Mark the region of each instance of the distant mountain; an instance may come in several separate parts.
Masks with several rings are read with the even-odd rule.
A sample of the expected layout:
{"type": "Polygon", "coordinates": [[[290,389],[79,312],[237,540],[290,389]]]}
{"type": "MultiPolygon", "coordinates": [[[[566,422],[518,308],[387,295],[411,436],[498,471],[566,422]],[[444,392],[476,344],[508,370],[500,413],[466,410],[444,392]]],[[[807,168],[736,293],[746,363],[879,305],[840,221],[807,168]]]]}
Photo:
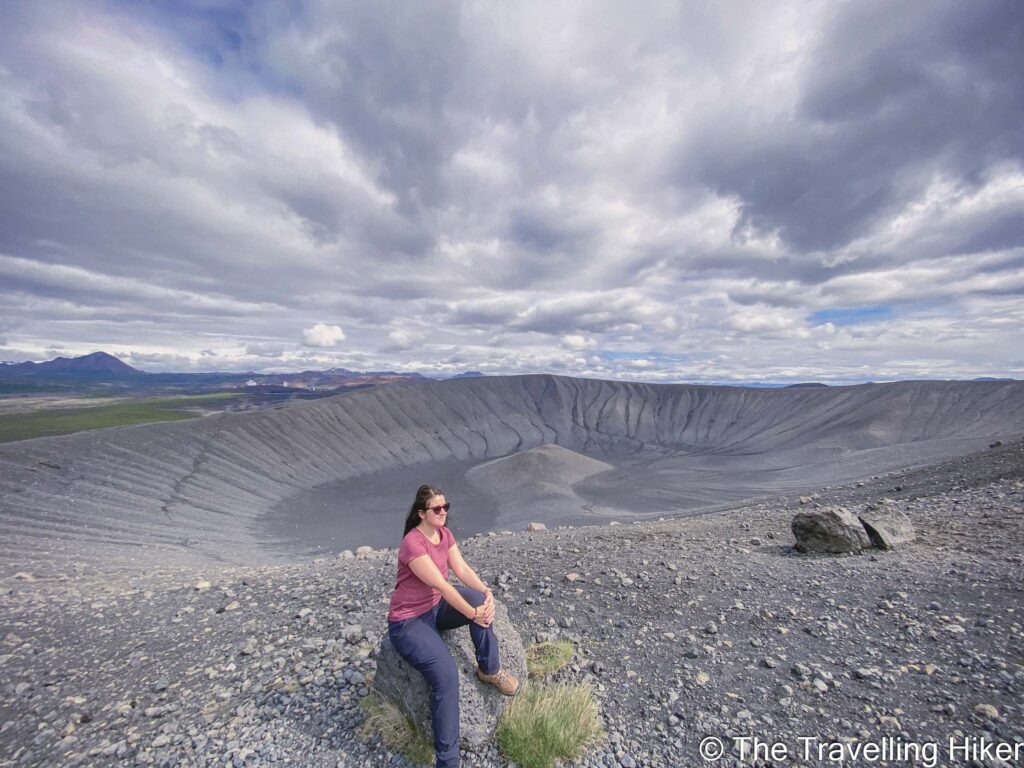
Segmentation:
{"type": "Polygon", "coordinates": [[[786,388],[806,388],[825,387],[829,386],[827,384],[816,382],[807,382],[805,383],[797,383],[786,385],[786,388]]]}
{"type": "MultiPolygon", "coordinates": [[[[142,387],[147,390],[163,387],[195,387],[202,391],[225,388],[250,387],[276,387],[291,390],[344,391],[400,381],[431,379],[418,372],[376,371],[356,371],[341,367],[324,370],[307,370],[299,372],[269,373],[244,372],[150,373],[133,368],[110,354],[100,351],[85,356],[70,358],[61,357],[45,362],[0,363],[0,377],[22,383],[28,380],[47,383],[58,388],[77,382],[90,387],[106,384],[116,384],[133,390],[142,387]]],[[[450,378],[468,378],[483,376],[479,371],[468,371],[450,378]]]]}
{"type": "Polygon", "coordinates": [[[314,370],[307,370],[300,373],[280,374],[294,377],[315,375],[322,376],[360,377],[371,376],[378,376],[423,378],[421,374],[415,372],[411,373],[396,372],[391,370],[387,371],[355,371],[341,367],[328,369],[322,371],[314,370]]]}
{"type": "Polygon", "coordinates": [[[59,376],[78,376],[112,378],[116,379],[145,376],[147,374],[130,366],[108,353],[100,351],[74,358],[57,357],[53,360],[41,363],[28,362],[20,363],[0,363],[0,375],[59,376]]]}

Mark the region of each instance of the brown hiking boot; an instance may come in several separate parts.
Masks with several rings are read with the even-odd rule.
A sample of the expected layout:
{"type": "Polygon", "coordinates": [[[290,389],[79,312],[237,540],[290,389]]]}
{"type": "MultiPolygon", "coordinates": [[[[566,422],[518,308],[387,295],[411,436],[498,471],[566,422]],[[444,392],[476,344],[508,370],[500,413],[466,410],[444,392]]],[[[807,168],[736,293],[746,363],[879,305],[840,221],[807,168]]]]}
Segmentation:
{"type": "Polygon", "coordinates": [[[477,667],[477,677],[482,681],[494,685],[500,693],[506,696],[513,696],[517,694],[519,690],[519,682],[515,677],[503,669],[492,675],[486,675],[477,667]]]}

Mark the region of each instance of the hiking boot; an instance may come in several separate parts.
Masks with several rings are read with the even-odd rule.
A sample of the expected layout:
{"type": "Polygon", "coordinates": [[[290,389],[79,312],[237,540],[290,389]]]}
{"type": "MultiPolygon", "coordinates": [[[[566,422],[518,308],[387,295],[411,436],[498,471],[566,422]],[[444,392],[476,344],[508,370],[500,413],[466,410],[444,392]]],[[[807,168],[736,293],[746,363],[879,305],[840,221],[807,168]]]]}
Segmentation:
{"type": "Polygon", "coordinates": [[[519,682],[515,677],[503,669],[492,675],[486,675],[477,667],[477,677],[482,681],[494,685],[500,693],[506,696],[513,696],[517,694],[519,690],[519,682]]]}

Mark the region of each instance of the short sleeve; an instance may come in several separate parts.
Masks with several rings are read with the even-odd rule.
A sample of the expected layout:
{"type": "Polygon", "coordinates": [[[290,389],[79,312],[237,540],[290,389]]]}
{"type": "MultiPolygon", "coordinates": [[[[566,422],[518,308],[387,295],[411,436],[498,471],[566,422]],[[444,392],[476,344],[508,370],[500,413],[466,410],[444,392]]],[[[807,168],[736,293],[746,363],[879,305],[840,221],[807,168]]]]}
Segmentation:
{"type": "Polygon", "coordinates": [[[454,536],[451,532],[449,528],[443,526],[442,530],[445,536],[446,535],[448,540],[447,545],[447,549],[451,548],[457,543],[454,536]]]}
{"type": "Polygon", "coordinates": [[[404,537],[399,549],[398,560],[400,564],[408,564],[408,562],[422,555],[428,554],[425,538],[421,535],[416,534],[415,529],[404,537]]]}

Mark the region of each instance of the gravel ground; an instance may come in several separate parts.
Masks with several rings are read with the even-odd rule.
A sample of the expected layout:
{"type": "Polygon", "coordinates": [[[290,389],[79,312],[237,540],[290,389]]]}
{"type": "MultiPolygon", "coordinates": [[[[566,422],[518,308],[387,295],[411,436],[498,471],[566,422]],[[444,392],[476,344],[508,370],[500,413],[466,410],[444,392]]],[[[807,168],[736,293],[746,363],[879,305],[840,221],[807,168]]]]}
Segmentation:
{"type": "MultiPolygon", "coordinates": [[[[710,736],[724,741],[723,765],[739,764],[743,736],[760,740],[758,765],[839,765],[836,750],[846,750],[847,765],[878,763],[850,753],[872,743],[900,751],[937,743],[937,761],[926,765],[1001,764],[976,751],[985,744],[1024,742],[1024,443],[1013,443],[952,461],[816,491],[801,498],[777,498],[696,517],[629,524],[483,536],[461,542],[468,561],[497,588],[525,642],[563,636],[576,642],[576,658],[555,679],[594,685],[607,737],[580,760],[586,766],[699,765],[710,736]],[[902,550],[833,556],[796,554],[789,523],[797,509],[838,503],[855,510],[886,497],[913,520],[919,540],[902,550]],[[949,754],[950,739],[975,751],[949,754]]],[[[0,766],[63,765],[402,766],[403,758],[358,735],[360,708],[395,575],[394,550],[382,550],[362,559],[344,557],[286,566],[84,570],[57,580],[26,571],[4,579],[0,612],[0,766]]],[[[464,757],[470,767],[502,764],[493,748],[464,757]]]]}

